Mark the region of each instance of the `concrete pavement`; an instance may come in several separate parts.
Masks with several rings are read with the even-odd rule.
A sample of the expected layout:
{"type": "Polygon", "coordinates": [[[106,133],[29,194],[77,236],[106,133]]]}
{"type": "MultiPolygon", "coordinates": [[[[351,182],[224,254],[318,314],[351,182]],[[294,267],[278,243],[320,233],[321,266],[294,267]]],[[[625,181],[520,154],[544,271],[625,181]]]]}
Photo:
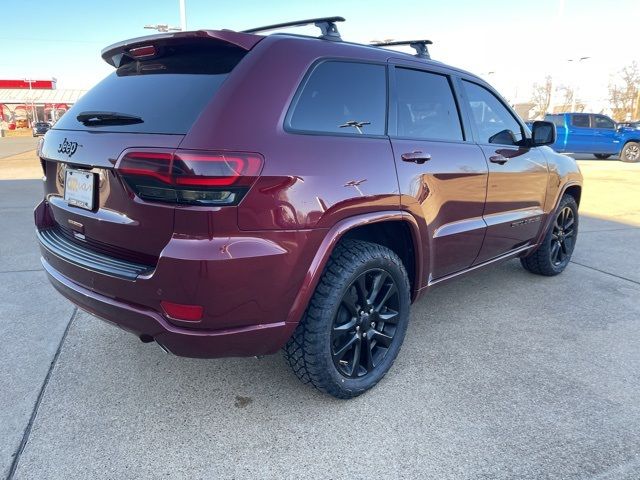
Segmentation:
{"type": "Polygon", "coordinates": [[[29,208],[41,194],[38,182],[0,182],[0,210],[5,239],[0,245],[0,327],[7,341],[0,354],[0,438],[0,471],[7,474],[13,464],[16,478],[373,478],[567,478],[634,479],[640,477],[640,252],[640,209],[636,193],[640,187],[640,165],[590,161],[580,163],[586,176],[579,242],[572,265],[560,277],[544,278],[528,274],[515,260],[439,288],[413,306],[411,322],[401,354],[390,373],[374,390],[350,402],[337,401],[299,383],[279,356],[251,359],[196,360],[173,357],[84,313],[78,313],[52,290],[39,270],[29,208]]]}
{"type": "Polygon", "coordinates": [[[36,147],[40,137],[24,136],[18,137],[0,137],[0,158],[6,157],[33,150],[36,147]]]}

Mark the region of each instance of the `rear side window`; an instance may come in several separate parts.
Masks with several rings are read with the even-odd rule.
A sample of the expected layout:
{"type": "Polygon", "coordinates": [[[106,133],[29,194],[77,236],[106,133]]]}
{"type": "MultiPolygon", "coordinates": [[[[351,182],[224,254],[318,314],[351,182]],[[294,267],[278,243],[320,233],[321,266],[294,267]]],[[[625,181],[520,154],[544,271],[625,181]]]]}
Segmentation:
{"type": "Polygon", "coordinates": [[[472,115],[472,119],[475,123],[477,132],[479,136],[478,142],[483,143],[509,145],[514,145],[523,138],[522,128],[511,112],[505,106],[495,95],[488,90],[474,83],[468,82],[463,80],[463,82],[472,115]]]}
{"type": "Polygon", "coordinates": [[[397,98],[397,114],[398,136],[416,138],[458,141],[463,140],[461,125],[453,94],[447,76],[397,67],[396,72],[397,98]]]}
{"type": "Polygon", "coordinates": [[[583,114],[579,114],[577,115],[572,115],[572,119],[571,121],[573,126],[579,127],[590,128],[589,115],[583,114]]]}
{"type": "Polygon", "coordinates": [[[336,61],[327,61],[320,64],[313,70],[293,104],[288,123],[288,128],[299,131],[344,134],[384,135],[386,127],[386,68],[382,65],[336,61]]]}
{"type": "Polygon", "coordinates": [[[165,46],[161,56],[152,59],[133,61],[124,64],[89,91],[57,122],[55,129],[173,134],[186,134],[204,108],[211,100],[227,76],[245,55],[245,50],[223,46],[215,47],[190,44],[189,45],[165,46]],[[113,112],[140,117],[143,122],[130,124],[110,124],[86,126],[75,118],[81,112],[113,112]]]}
{"type": "Polygon", "coordinates": [[[544,119],[546,121],[552,122],[557,127],[565,127],[564,118],[564,116],[560,115],[546,115],[544,119]]]}

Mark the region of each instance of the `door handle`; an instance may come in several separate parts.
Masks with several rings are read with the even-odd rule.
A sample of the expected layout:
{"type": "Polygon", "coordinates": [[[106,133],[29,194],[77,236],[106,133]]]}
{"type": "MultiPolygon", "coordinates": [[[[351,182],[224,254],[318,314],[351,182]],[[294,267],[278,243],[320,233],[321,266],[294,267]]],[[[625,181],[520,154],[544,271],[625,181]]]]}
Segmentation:
{"type": "Polygon", "coordinates": [[[420,151],[415,151],[408,153],[403,153],[401,156],[402,160],[408,162],[413,162],[418,164],[422,164],[431,159],[431,155],[420,151]]]}
{"type": "Polygon", "coordinates": [[[489,159],[492,163],[496,163],[502,165],[506,163],[509,159],[506,157],[502,155],[493,155],[495,156],[491,156],[489,159]]]}

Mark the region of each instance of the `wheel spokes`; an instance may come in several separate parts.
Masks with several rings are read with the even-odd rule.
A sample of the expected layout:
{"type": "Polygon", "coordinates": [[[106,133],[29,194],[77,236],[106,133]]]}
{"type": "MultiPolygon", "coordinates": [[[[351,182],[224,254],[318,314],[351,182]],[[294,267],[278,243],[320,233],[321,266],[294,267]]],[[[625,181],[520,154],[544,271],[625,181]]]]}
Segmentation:
{"type": "Polygon", "coordinates": [[[333,356],[337,359],[335,360],[340,360],[344,357],[346,353],[355,343],[359,342],[360,339],[359,339],[358,335],[354,334],[342,347],[333,353],[333,356]]]}
{"type": "Polygon", "coordinates": [[[354,286],[355,286],[359,304],[361,308],[367,305],[367,300],[366,278],[366,274],[362,274],[356,281],[354,286]]]}
{"type": "Polygon", "coordinates": [[[374,339],[380,344],[387,348],[390,346],[393,339],[393,336],[384,333],[377,330],[373,332],[373,339],[374,339]]]}
{"type": "Polygon", "coordinates": [[[564,225],[564,230],[566,230],[571,227],[574,223],[574,220],[573,215],[569,215],[569,217],[566,221],[564,225]]]}
{"type": "Polygon", "coordinates": [[[355,302],[352,295],[351,295],[349,291],[348,290],[346,295],[342,298],[341,303],[347,310],[350,316],[355,318],[358,314],[358,310],[355,302]]]}
{"type": "Polygon", "coordinates": [[[379,312],[378,317],[382,322],[390,324],[396,324],[399,319],[399,313],[396,311],[387,307],[384,312],[379,312]]]}
{"type": "Polygon", "coordinates": [[[345,292],[335,315],[331,329],[331,352],[334,364],[341,374],[350,378],[360,378],[372,371],[383,360],[394,340],[396,326],[400,321],[400,293],[392,276],[386,271],[380,268],[374,268],[363,273],[357,277],[345,292]]]}
{"type": "Polygon", "coordinates": [[[371,338],[369,336],[366,340],[364,347],[364,362],[365,368],[368,372],[372,371],[375,366],[373,358],[371,338]]]}
{"type": "Polygon", "coordinates": [[[387,288],[382,298],[377,305],[374,305],[374,309],[376,312],[380,312],[387,302],[396,292],[397,294],[397,289],[395,284],[396,283],[392,282],[391,283],[387,285],[387,288]]]}
{"type": "Polygon", "coordinates": [[[361,354],[362,342],[359,337],[355,345],[353,358],[352,363],[352,367],[349,373],[349,377],[354,377],[358,374],[361,364],[361,354]]]}
{"type": "Polygon", "coordinates": [[[375,276],[368,299],[369,303],[375,305],[375,301],[387,279],[388,276],[386,272],[382,271],[377,275],[375,276]]]}
{"type": "Polygon", "coordinates": [[[551,258],[553,263],[558,263],[558,256],[560,249],[560,245],[559,241],[557,241],[553,243],[551,250],[551,258]]]}
{"type": "Polygon", "coordinates": [[[356,318],[352,318],[347,322],[337,326],[334,326],[333,331],[337,333],[338,335],[345,334],[354,329],[355,329],[357,323],[357,319],[356,318]]]}

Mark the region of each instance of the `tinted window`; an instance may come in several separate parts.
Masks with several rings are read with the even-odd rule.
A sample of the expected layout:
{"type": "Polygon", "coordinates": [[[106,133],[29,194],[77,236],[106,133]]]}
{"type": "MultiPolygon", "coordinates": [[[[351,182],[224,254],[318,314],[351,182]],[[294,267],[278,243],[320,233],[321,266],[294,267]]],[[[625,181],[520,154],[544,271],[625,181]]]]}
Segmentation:
{"type": "Polygon", "coordinates": [[[191,45],[166,47],[161,57],[140,61],[131,61],[123,65],[88,92],[56,123],[56,129],[183,134],[187,132],[203,109],[209,102],[227,76],[244,55],[244,51],[233,48],[207,48],[191,45]],[[76,115],[88,111],[99,111],[114,112],[141,117],[144,122],[125,125],[104,125],[86,126],[76,120],[76,115]]]}
{"type": "Polygon", "coordinates": [[[594,121],[594,128],[611,129],[615,129],[615,125],[613,121],[607,117],[598,115],[597,115],[593,117],[594,121]]]}
{"type": "Polygon", "coordinates": [[[522,130],[520,125],[511,113],[493,93],[478,85],[467,81],[463,81],[472,115],[479,137],[478,143],[490,143],[508,145],[512,145],[519,141],[523,138],[522,130]]]}
{"type": "Polygon", "coordinates": [[[583,127],[588,128],[590,127],[589,116],[580,114],[581,115],[572,115],[572,125],[578,127],[583,127]]]}
{"type": "Polygon", "coordinates": [[[398,104],[398,136],[405,137],[448,140],[462,140],[463,136],[459,117],[451,88],[447,78],[441,75],[401,68],[397,68],[396,73],[397,94],[398,104]]]}
{"type": "Polygon", "coordinates": [[[565,127],[564,116],[562,115],[546,115],[543,120],[551,122],[558,127],[565,127]]]}
{"type": "Polygon", "coordinates": [[[386,112],[386,68],[381,65],[328,61],[317,66],[308,79],[294,106],[289,123],[292,129],[321,132],[380,135],[385,134],[386,112]]]}

